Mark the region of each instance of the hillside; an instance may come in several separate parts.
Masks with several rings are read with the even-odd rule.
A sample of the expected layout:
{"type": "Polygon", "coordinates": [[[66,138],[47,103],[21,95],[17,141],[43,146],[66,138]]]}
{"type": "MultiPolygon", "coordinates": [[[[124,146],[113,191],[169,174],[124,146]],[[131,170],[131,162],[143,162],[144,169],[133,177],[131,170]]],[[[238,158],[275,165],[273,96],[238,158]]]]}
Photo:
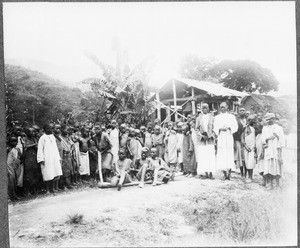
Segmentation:
{"type": "Polygon", "coordinates": [[[82,96],[82,92],[78,89],[66,86],[61,82],[39,72],[30,70],[20,66],[9,65],[5,65],[5,80],[7,92],[6,93],[6,102],[7,116],[6,118],[8,126],[13,122],[18,121],[22,123],[25,121],[29,123],[35,123],[42,126],[47,121],[59,119],[80,107],[80,103],[82,96]]]}

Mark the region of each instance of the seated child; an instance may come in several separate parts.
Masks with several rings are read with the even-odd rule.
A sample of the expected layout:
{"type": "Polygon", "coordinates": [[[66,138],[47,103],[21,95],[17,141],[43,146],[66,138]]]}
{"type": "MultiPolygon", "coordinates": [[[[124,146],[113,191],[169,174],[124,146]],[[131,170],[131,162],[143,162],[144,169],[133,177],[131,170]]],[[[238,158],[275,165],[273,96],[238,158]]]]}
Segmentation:
{"type": "Polygon", "coordinates": [[[136,170],[136,177],[140,182],[139,187],[142,188],[144,187],[144,181],[151,180],[153,177],[153,171],[148,169],[149,165],[149,160],[148,156],[149,150],[147,147],[143,147],[142,150],[141,154],[141,158],[136,161],[136,168],[133,170],[136,170]]]}
{"type": "Polygon", "coordinates": [[[169,168],[164,160],[158,157],[158,151],[156,147],[152,147],[150,153],[151,156],[149,160],[149,164],[148,169],[153,171],[153,186],[156,186],[158,182],[162,182],[167,183],[171,177],[171,175],[170,168],[169,168]]]}
{"type": "Polygon", "coordinates": [[[112,178],[111,183],[113,186],[117,186],[119,192],[121,190],[123,183],[130,183],[131,181],[130,172],[132,165],[132,160],[126,158],[126,152],[124,148],[120,148],[119,151],[118,156],[119,154],[119,158],[114,166],[114,172],[115,176],[112,178]]]}

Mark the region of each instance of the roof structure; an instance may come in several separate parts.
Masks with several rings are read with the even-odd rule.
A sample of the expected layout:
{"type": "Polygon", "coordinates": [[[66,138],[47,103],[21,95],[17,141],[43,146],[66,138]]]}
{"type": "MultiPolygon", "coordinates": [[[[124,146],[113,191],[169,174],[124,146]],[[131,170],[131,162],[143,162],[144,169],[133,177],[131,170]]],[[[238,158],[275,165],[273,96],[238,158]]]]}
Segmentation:
{"type": "MultiPolygon", "coordinates": [[[[159,95],[161,101],[169,99],[173,99],[173,81],[175,82],[176,90],[176,98],[187,98],[189,95],[189,88],[194,87],[195,96],[207,94],[215,96],[227,96],[244,97],[248,95],[247,93],[234,90],[224,87],[222,85],[206,81],[201,81],[185,78],[172,78],[163,85],[159,90],[159,95]]],[[[150,99],[151,100],[155,99],[153,95],[150,99]]]]}

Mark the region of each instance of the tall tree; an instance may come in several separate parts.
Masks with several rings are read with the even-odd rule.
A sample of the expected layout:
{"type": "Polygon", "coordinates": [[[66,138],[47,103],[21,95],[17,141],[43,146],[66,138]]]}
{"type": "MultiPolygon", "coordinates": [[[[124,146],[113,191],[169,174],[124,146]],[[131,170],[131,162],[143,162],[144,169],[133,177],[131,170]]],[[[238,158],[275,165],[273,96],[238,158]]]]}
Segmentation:
{"type": "MultiPolygon", "coordinates": [[[[149,84],[149,76],[155,64],[154,60],[152,57],[144,59],[134,69],[123,72],[121,79],[116,70],[116,69],[99,60],[94,54],[86,53],[86,56],[92,60],[102,70],[103,79],[95,78],[91,78],[83,80],[83,83],[90,84],[93,92],[97,95],[105,98],[112,102],[110,109],[116,114],[121,111],[129,111],[134,112],[141,116],[146,115],[149,109],[145,100],[146,97],[149,93],[148,82],[149,84]]],[[[101,108],[102,112],[98,111],[99,114],[104,114],[105,109],[101,108]]]]}
{"type": "Polygon", "coordinates": [[[278,81],[270,69],[264,68],[256,62],[249,60],[223,60],[210,69],[210,74],[218,79],[220,83],[223,83],[223,86],[240,91],[253,92],[257,91],[260,93],[266,93],[272,90],[278,90],[278,81]]]}
{"type": "Polygon", "coordinates": [[[181,77],[198,80],[200,81],[207,80],[215,82],[217,82],[218,81],[214,78],[213,78],[210,71],[213,67],[219,61],[215,58],[209,57],[205,58],[201,58],[196,55],[192,54],[191,54],[184,56],[179,62],[179,73],[181,77]]]}

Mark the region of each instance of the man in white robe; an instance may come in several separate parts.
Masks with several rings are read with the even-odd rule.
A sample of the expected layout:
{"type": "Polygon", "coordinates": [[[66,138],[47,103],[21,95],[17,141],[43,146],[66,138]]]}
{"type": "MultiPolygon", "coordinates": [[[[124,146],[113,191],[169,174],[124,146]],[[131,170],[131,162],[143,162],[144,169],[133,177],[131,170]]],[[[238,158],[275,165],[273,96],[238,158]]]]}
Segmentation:
{"type": "Polygon", "coordinates": [[[234,159],[234,153],[233,134],[238,130],[238,125],[235,116],[229,113],[228,112],[228,106],[226,102],[221,102],[220,109],[221,113],[215,117],[214,127],[214,131],[217,136],[217,169],[223,171],[224,175],[224,180],[226,179],[230,180],[230,176],[231,170],[235,168],[234,159]]]}
{"type": "Polygon", "coordinates": [[[43,178],[44,183],[45,181],[46,187],[46,194],[49,194],[50,192],[54,192],[54,187],[53,180],[62,175],[62,169],[60,160],[61,160],[55,138],[53,134],[53,127],[49,124],[45,124],[44,129],[45,133],[41,136],[38,142],[37,161],[41,166],[41,170],[43,178]],[[51,189],[49,190],[50,182],[51,184],[51,189]]]}
{"type": "Polygon", "coordinates": [[[213,130],[214,122],[214,118],[209,112],[208,114],[209,109],[209,105],[203,102],[202,107],[202,114],[197,117],[196,122],[196,126],[195,126],[197,137],[197,144],[195,144],[195,151],[197,154],[196,159],[197,157],[197,174],[200,175],[205,173],[204,179],[213,179],[213,173],[215,173],[216,167],[215,149],[214,142],[215,142],[213,130]]]}

